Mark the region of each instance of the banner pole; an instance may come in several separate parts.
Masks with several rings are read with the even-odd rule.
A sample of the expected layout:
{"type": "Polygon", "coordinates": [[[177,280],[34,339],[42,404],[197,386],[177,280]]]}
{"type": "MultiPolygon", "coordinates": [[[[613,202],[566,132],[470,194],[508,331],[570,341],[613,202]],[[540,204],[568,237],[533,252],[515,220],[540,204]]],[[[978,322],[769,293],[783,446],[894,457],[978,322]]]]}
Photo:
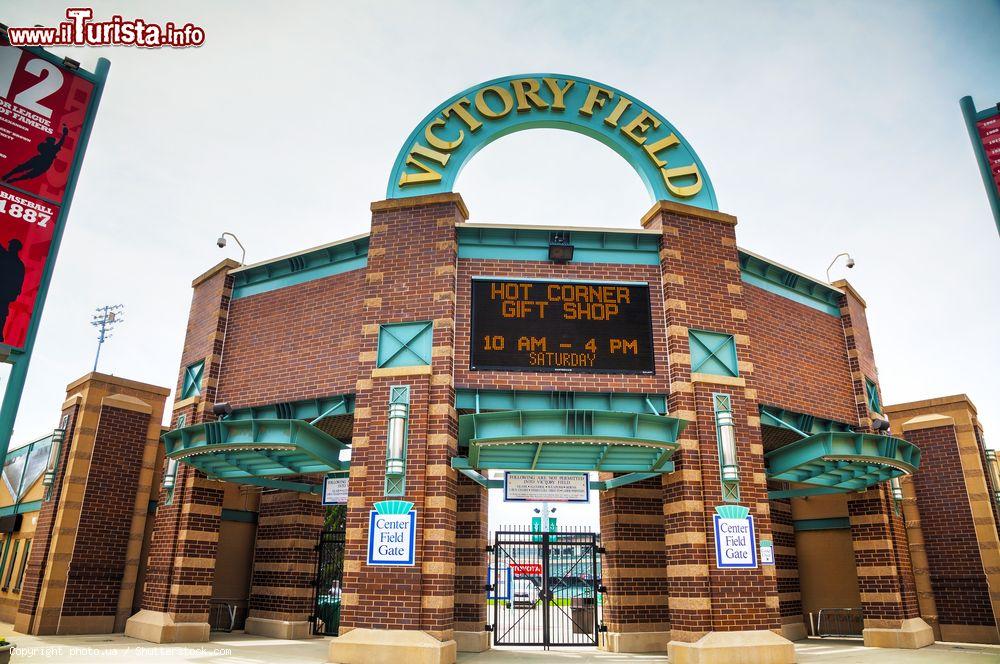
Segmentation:
{"type": "Polygon", "coordinates": [[[54,230],[50,254],[42,275],[31,323],[27,333],[23,351],[12,350],[8,361],[12,366],[0,409],[0,470],[3,466],[11,439],[41,318],[67,220],[79,174],[110,67],[110,61],[99,57],[94,74],[94,89],[80,135],[80,146],[75,155],[58,220],[54,230]]]}

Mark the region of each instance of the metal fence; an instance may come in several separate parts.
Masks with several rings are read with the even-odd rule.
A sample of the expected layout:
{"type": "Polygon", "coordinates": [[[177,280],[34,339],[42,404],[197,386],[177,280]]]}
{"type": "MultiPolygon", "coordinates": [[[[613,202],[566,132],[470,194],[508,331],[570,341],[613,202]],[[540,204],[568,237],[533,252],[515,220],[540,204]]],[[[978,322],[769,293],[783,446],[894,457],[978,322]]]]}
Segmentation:
{"type": "Polygon", "coordinates": [[[821,637],[861,637],[864,629],[863,613],[861,608],[825,608],[809,615],[811,630],[813,635],[821,637]]]}

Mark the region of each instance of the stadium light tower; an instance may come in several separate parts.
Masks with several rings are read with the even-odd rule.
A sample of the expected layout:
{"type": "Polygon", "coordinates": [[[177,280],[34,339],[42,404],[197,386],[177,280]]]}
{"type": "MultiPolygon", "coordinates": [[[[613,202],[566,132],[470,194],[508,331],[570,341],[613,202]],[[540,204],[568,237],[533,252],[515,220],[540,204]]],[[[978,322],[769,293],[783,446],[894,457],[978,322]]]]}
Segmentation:
{"type": "Polygon", "coordinates": [[[118,304],[116,305],[106,305],[102,307],[98,307],[92,319],[91,324],[98,328],[98,344],[94,364],[93,371],[96,372],[102,345],[106,341],[111,338],[114,326],[124,321],[122,316],[123,310],[123,305],[118,304]]]}

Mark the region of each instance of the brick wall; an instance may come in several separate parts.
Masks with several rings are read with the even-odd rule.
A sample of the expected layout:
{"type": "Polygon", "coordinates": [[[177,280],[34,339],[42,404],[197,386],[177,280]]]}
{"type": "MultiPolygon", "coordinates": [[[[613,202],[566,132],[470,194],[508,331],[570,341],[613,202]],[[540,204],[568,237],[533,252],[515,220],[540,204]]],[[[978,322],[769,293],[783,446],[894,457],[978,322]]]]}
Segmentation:
{"type": "Polygon", "coordinates": [[[922,450],[921,465],[927,470],[918,472],[913,478],[921,526],[939,624],[947,625],[996,625],[983,563],[981,556],[958,446],[958,440],[954,425],[905,432],[906,438],[922,450]]]}
{"type": "Polygon", "coordinates": [[[70,562],[63,606],[63,616],[112,616],[116,614],[130,536],[129,528],[132,518],[150,415],[144,413],[106,406],[101,409],[99,426],[95,440],[72,558],[70,562]]]}
{"type": "Polygon", "coordinates": [[[798,412],[852,424],[857,420],[853,388],[840,319],[749,284],[743,284],[754,355],[754,376],[757,381],[759,402],[798,412]]]}
{"type": "Polygon", "coordinates": [[[230,306],[218,396],[219,400],[229,402],[234,408],[323,397],[354,392],[360,335],[358,323],[362,306],[360,292],[364,285],[365,270],[361,269],[235,300],[230,306]]]}

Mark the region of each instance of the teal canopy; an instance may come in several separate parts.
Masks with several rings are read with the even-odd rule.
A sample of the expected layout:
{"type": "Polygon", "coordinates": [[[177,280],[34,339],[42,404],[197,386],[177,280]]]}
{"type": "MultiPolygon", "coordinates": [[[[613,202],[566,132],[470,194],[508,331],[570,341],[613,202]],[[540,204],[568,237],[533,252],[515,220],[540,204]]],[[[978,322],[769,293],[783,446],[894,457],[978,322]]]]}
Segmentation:
{"type": "Polygon", "coordinates": [[[459,419],[459,445],[468,450],[468,467],[474,469],[557,471],[649,472],[660,473],[673,471],[670,456],[678,446],[677,437],[688,422],[677,418],[647,414],[609,411],[562,409],[516,410],[462,415],[459,419]]]}
{"type": "Polygon", "coordinates": [[[313,473],[324,473],[349,470],[349,462],[340,460],[341,451],[348,448],[346,444],[303,420],[287,419],[229,419],[193,425],[173,430],[163,435],[167,457],[197,468],[210,478],[242,483],[313,491],[311,484],[283,482],[272,478],[313,473]]]}

